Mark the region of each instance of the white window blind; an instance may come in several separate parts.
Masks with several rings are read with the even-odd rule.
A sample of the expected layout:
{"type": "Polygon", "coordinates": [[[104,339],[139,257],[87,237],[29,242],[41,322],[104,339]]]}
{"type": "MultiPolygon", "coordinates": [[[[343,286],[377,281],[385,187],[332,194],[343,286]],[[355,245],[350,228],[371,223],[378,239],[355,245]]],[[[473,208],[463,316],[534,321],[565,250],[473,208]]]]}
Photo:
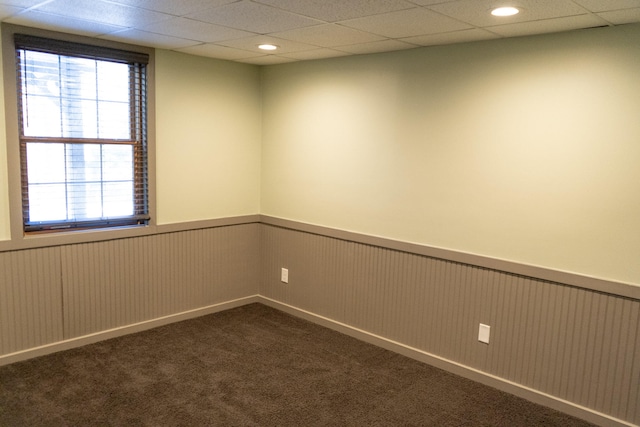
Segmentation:
{"type": "Polygon", "coordinates": [[[17,34],[15,38],[17,61],[19,117],[24,228],[26,232],[82,228],[108,227],[146,224],[149,220],[148,209],[146,118],[146,70],[148,55],[17,34]]]}

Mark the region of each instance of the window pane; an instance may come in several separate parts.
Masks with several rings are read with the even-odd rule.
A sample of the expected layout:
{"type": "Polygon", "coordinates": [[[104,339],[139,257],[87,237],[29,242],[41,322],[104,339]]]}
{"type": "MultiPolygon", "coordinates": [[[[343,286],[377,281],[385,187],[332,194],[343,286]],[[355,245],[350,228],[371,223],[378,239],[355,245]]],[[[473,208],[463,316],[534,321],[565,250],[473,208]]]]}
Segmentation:
{"type": "Polygon", "coordinates": [[[23,103],[25,110],[23,119],[24,135],[29,136],[61,137],[62,129],[60,121],[60,99],[48,97],[31,95],[23,95],[23,103]]]}
{"type": "Polygon", "coordinates": [[[67,180],[76,182],[83,181],[100,181],[102,173],[101,154],[100,145],[92,144],[66,144],[66,158],[67,180]]]}
{"type": "Polygon", "coordinates": [[[103,179],[106,181],[133,181],[133,171],[134,167],[133,162],[133,147],[129,145],[103,145],[103,179]]]}
{"type": "Polygon", "coordinates": [[[54,54],[45,53],[33,51],[22,51],[23,63],[23,78],[24,92],[35,95],[45,95],[53,97],[59,97],[60,93],[59,86],[60,79],[59,70],[59,56],[54,54]]]}
{"type": "Polygon", "coordinates": [[[127,64],[99,61],[97,65],[97,73],[98,99],[105,101],[114,101],[124,103],[128,103],[130,98],[129,79],[129,65],[127,64]]]}
{"type": "Polygon", "coordinates": [[[63,96],[67,98],[95,99],[97,91],[96,78],[96,60],[66,56],[59,56],[60,70],[62,82],[62,86],[61,91],[63,96]]]}
{"type": "Polygon", "coordinates": [[[27,143],[27,150],[28,174],[28,184],[47,183],[65,183],[65,155],[64,144],[50,143],[27,143]]]}
{"type": "Polygon", "coordinates": [[[96,98],[97,94],[96,77],[96,61],[88,59],[60,56],[60,72],[62,81],[61,94],[63,100],[62,107],[63,137],[80,137],[93,138],[98,137],[97,124],[97,107],[96,98]]]}
{"type": "Polygon", "coordinates": [[[99,118],[99,138],[122,139],[131,139],[130,118],[130,109],[128,103],[110,102],[99,101],[98,106],[99,110],[98,114],[99,118]]]}
{"type": "Polygon", "coordinates": [[[133,207],[133,182],[105,182],[103,185],[105,206],[104,209],[104,216],[106,217],[129,216],[134,214],[133,207]]]}
{"type": "Polygon", "coordinates": [[[23,134],[30,136],[44,136],[57,137],[61,136],[60,109],[60,80],[58,59],[57,55],[28,51],[23,51],[22,84],[22,102],[24,114],[23,121],[23,134]]]}
{"type": "Polygon", "coordinates": [[[65,220],[67,219],[65,183],[59,184],[31,184],[28,186],[29,194],[29,218],[31,222],[65,220]]]}
{"type": "Polygon", "coordinates": [[[29,192],[31,221],[78,220],[133,215],[134,211],[134,201],[133,197],[134,183],[133,147],[128,145],[70,144],[47,143],[27,143],[27,152],[29,167],[29,192]],[[59,184],[52,186],[35,185],[40,183],[51,184],[59,184]],[[47,209],[48,204],[52,209],[47,209]]]}
{"type": "Polygon", "coordinates": [[[74,99],[62,99],[62,116],[63,136],[75,138],[98,138],[97,122],[98,118],[96,101],[92,100],[74,99]]]}
{"type": "Polygon", "coordinates": [[[67,184],[67,206],[69,219],[76,220],[90,219],[97,218],[101,218],[103,209],[102,204],[102,199],[101,186],[100,182],[86,182],[82,183],[71,183],[67,184]]]}

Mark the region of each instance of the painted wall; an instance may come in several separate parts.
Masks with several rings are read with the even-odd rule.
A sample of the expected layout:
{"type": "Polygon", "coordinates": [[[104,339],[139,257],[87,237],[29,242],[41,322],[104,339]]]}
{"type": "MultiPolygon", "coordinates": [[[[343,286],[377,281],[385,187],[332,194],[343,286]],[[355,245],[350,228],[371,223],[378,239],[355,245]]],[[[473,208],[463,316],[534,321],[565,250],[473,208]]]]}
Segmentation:
{"type": "Polygon", "coordinates": [[[261,105],[259,67],[159,50],[156,56],[156,137],[157,159],[156,166],[158,223],[163,224],[259,213],[260,181],[261,105]]]}
{"type": "MultiPolygon", "coordinates": [[[[304,62],[263,68],[158,50],[156,71],[157,223],[166,224],[257,213],[536,265],[640,285],[640,168],[636,167],[640,156],[640,83],[636,72],[640,65],[640,24],[550,35],[437,47],[385,54],[304,62]]],[[[4,132],[0,132],[0,241],[9,239],[5,146],[4,132]]]]}
{"type": "Polygon", "coordinates": [[[351,231],[461,251],[640,285],[640,119],[640,24],[532,37],[518,38],[266,67],[263,72],[262,214],[351,231]]]}

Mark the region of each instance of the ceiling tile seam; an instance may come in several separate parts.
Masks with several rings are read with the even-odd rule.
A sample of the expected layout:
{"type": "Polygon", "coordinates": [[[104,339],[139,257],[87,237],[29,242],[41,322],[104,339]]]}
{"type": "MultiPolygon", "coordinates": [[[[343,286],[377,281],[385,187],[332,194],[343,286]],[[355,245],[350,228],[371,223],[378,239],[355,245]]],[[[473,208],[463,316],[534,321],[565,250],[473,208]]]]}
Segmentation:
{"type": "Polygon", "coordinates": [[[603,21],[609,26],[614,26],[616,25],[607,20],[600,15],[601,13],[606,12],[621,10],[625,10],[623,9],[618,9],[603,11],[598,12],[592,11],[589,9],[584,5],[579,3],[574,0],[570,0],[573,4],[587,11],[587,14],[594,16],[603,21]]]}
{"type": "Polygon", "coordinates": [[[245,53],[249,56],[244,56],[237,58],[233,58],[234,61],[252,58],[262,57],[269,56],[277,56],[274,54],[266,54],[262,52],[256,52],[252,51],[242,48],[229,46],[225,45],[220,42],[214,43],[202,43],[198,45],[183,47],[173,48],[168,50],[183,53],[189,53],[187,52],[183,52],[184,50],[189,49],[196,47],[209,45],[217,47],[220,47],[237,51],[240,53],[245,53]]]}
{"type": "MultiPolygon", "coordinates": [[[[445,34],[451,34],[463,31],[467,31],[477,29],[486,31],[503,39],[505,36],[490,31],[485,27],[479,27],[473,26],[473,28],[468,28],[459,30],[445,31],[441,31],[434,33],[427,33],[415,36],[408,36],[392,37],[357,29],[343,25],[339,23],[334,24],[351,30],[355,30],[378,37],[383,37],[383,39],[369,42],[363,42],[343,44],[330,48],[336,50],[340,47],[354,46],[358,45],[388,41],[397,41],[419,47],[425,47],[422,45],[407,41],[407,39],[424,36],[431,36],[445,34]]],[[[345,51],[343,53],[353,54],[353,53],[345,51]]]]}
{"type": "MultiPolygon", "coordinates": [[[[243,48],[230,45],[226,43],[244,39],[245,37],[234,39],[227,39],[214,42],[206,42],[174,37],[174,38],[182,40],[192,41],[200,43],[196,45],[178,48],[170,49],[171,50],[179,52],[184,49],[207,45],[217,46],[232,49],[250,54],[256,54],[256,52],[243,48]]],[[[335,47],[329,47],[306,42],[304,44],[308,45],[311,49],[303,49],[293,52],[288,52],[286,53],[306,52],[321,49],[329,49],[348,54],[349,52],[342,51],[336,48],[338,47],[356,45],[361,43],[348,44],[335,47]]],[[[283,54],[272,54],[260,55],[260,57],[267,56],[278,56],[285,57],[288,59],[296,59],[287,57],[283,54]]],[[[273,36],[276,38],[285,41],[295,42],[296,41],[273,36]]],[[[235,60],[237,60],[256,57],[254,56],[247,56],[249,57],[236,58],[235,60]]],[[[263,36],[269,37],[268,33],[263,36]]],[[[257,34],[255,35],[263,35],[264,34],[257,34]]]]}
{"type": "MultiPolygon", "coordinates": [[[[595,16],[600,19],[603,19],[596,14],[586,12],[588,13],[579,14],[575,15],[575,14],[563,16],[557,16],[549,18],[543,18],[535,19],[527,21],[520,21],[515,24],[507,24],[493,25],[481,28],[488,31],[492,29],[513,25],[546,22],[550,22],[570,18],[574,17],[595,16]]],[[[579,27],[581,28],[569,29],[569,31],[580,29],[593,28],[591,27],[579,27]]],[[[614,26],[606,21],[605,22],[609,26],[614,26]]],[[[509,35],[504,37],[510,37],[509,35]]]]}
{"type": "Polygon", "coordinates": [[[591,11],[588,7],[584,5],[579,2],[581,0],[568,0],[577,6],[591,13],[596,14],[611,12],[615,12],[620,11],[636,9],[638,8],[638,6],[634,6],[618,8],[609,9],[597,11],[591,11]]]}
{"type": "MultiPolygon", "coordinates": [[[[145,27],[127,27],[123,30],[119,30],[109,33],[105,35],[116,34],[124,31],[133,30],[131,29],[145,33],[164,36],[173,38],[179,40],[191,41],[196,42],[202,44],[215,44],[224,41],[240,40],[241,39],[265,34],[262,34],[223,25],[210,23],[205,21],[202,21],[188,17],[184,16],[175,16],[180,18],[190,20],[194,22],[203,23],[227,29],[243,31],[252,35],[237,38],[218,40],[214,42],[208,42],[204,40],[199,40],[177,36],[170,35],[165,33],[158,32],[146,29],[142,29],[145,27]]],[[[162,20],[157,22],[163,22],[162,20]]]]}
{"type": "Polygon", "coordinates": [[[441,16],[469,26],[470,28],[459,30],[443,32],[436,33],[428,35],[451,33],[457,31],[474,30],[472,29],[488,31],[492,34],[499,36],[501,38],[505,37],[495,33],[491,31],[487,30],[488,26],[479,26],[474,24],[467,21],[462,20],[453,16],[443,13],[431,8],[440,4],[447,3],[445,2],[442,3],[440,3],[427,6],[423,6],[423,8],[429,10],[429,11],[441,16]]]}
{"type": "MultiPolygon", "coordinates": [[[[459,30],[429,33],[425,33],[422,35],[431,35],[451,33],[458,31],[472,30],[475,29],[486,30],[487,27],[479,26],[450,15],[438,11],[430,8],[438,4],[426,6],[419,5],[415,8],[402,9],[402,10],[421,9],[426,10],[437,15],[468,26],[468,28],[459,30]]],[[[333,24],[339,25],[346,28],[353,29],[377,36],[384,37],[389,40],[395,40],[402,41],[407,38],[407,36],[399,37],[390,37],[385,35],[362,30],[347,25],[345,24],[353,19],[337,21],[333,24]]],[[[383,15],[387,13],[375,14],[378,15],[383,15]]],[[[504,37],[504,36],[496,34],[500,37],[504,37]]],[[[369,16],[375,16],[374,14],[369,16]]],[[[494,34],[496,33],[490,32],[494,34]]],[[[358,19],[360,18],[353,18],[358,19]]]]}
{"type": "Polygon", "coordinates": [[[424,9],[429,10],[429,11],[438,15],[455,21],[463,24],[468,25],[474,28],[484,28],[475,25],[471,23],[458,18],[439,11],[433,9],[432,7],[437,5],[431,5],[427,6],[423,6],[424,9]]]}
{"type": "MultiPolygon", "coordinates": [[[[492,31],[489,29],[494,27],[477,27],[473,28],[458,30],[446,31],[435,33],[422,35],[424,36],[428,36],[449,35],[457,33],[466,31],[479,30],[487,33],[492,36],[495,36],[495,39],[507,38],[507,36],[492,31]]],[[[407,39],[413,39],[417,37],[423,37],[421,36],[410,36],[408,37],[404,37],[393,39],[407,43],[416,44],[407,41],[407,39]]],[[[457,44],[460,42],[444,42],[435,44],[436,45],[442,45],[457,44]]],[[[426,45],[421,44],[415,46],[420,47],[424,47],[433,46],[435,45],[426,45]]],[[[480,41],[485,41],[481,39],[482,40],[473,40],[465,41],[465,43],[480,41]]]]}
{"type": "MultiPolygon", "coordinates": [[[[289,10],[276,7],[253,0],[240,0],[234,2],[216,6],[202,10],[213,10],[218,9],[234,4],[240,3],[244,1],[264,7],[282,12],[302,18],[313,20],[318,22],[318,24],[299,27],[291,28],[293,29],[304,28],[320,25],[327,23],[327,22],[321,19],[311,17],[300,14],[289,10]]],[[[211,24],[225,26],[220,24],[200,20],[193,16],[199,12],[194,12],[183,16],[197,21],[211,24]]],[[[250,32],[250,31],[235,27],[226,27],[232,29],[250,32]]],[[[255,33],[261,35],[265,35],[270,33],[255,33]]]]}
{"type": "MultiPolygon", "coordinates": [[[[15,13],[5,17],[2,21],[4,21],[3,22],[7,20],[33,11],[37,11],[37,9],[45,5],[54,1],[55,0],[47,0],[42,2],[41,2],[29,7],[24,8],[19,6],[15,6],[16,8],[21,9],[21,10],[15,13]]],[[[57,15],[55,16],[59,16],[61,15],[57,15]]]]}
{"type": "MultiPolygon", "coordinates": [[[[171,16],[172,17],[186,17],[195,13],[198,13],[211,8],[212,7],[206,7],[202,9],[198,9],[194,11],[191,11],[185,14],[181,14],[177,15],[170,12],[161,11],[159,10],[141,6],[133,6],[125,3],[121,3],[117,1],[109,0],[101,0],[102,2],[111,4],[119,6],[125,6],[145,11],[159,13],[171,16]]],[[[54,1],[55,0],[48,0],[47,2],[54,1]]],[[[219,6],[214,6],[217,7],[219,6]]]]}
{"type": "Polygon", "coordinates": [[[479,26],[439,11],[430,8],[437,5],[424,6],[424,8],[428,9],[433,12],[440,15],[464,24],[469,25],[474,28],[468,28],[471,29],[479,29],[489,31],[490,28],[495,28],[509,25],[529,23],[547,21],[551,21],[557,19],[567,18],[575,16],[596,15],[590,11],[578,4],[576,4],[573,0],[569,0],[573,3],[577,5],[580,9],[584,10],[584,13],[559,16],[554,16],[550,18],[540,18],[494,25],[479,26]]]}
{"type": "Polygon", "coordinates": [[[45,5],[54,1],[55,0],[45,0],[30,7],[24,8],[24,9],[21,13],[29,12],[37,9],[45,5]]]}
{"type": "Polygon", "coordinates": [[[602,12],[597,13],[593,12],[589,13],[596,17],[600,20],[604,22],[603,23],[610,27],[615,27],[616,25],[616,24],[606,19],[602,16],[601,15],[602,12]]]}
{"type": "MultiPolygon", "coordinates": [[[[265,35],[274,34],[283,31],[274,31],[263,33],[252,31],[237,27],[235,27],[198,19],[194,17],[189,14],[189,16],[185,15],[180,18],[193,20],[193,21],[222,27],[234,30],[242,31],[254,34],[255,35],[265,35]]],[[[284,31],[295,30],[305,28],[310,28],[322,25],[329,24],[329,23],[319,20],[315,20],[319,22],[316,24],[299,27],[292,28],[284,31]]],[[[298,15],[307,19],[311,19],[302,15],[298,15]]]]}
{"type": "MultiPolygon", "coordinates": [[[[284,40],[288,41],[293,42],[303,43],[308,45],[320,48],[326,48],[333,49],[339,46],[345,46],[357,44],[362,44],[362,42],[358,43],[348,43],[335,46],[328,46],[318,45],[313,43],[307,42],[303,42],[298,40],[292,39],[288,39],[280,35],[276,36],[275,34],[281,34],[280,30],[275,32],[268,33],[260,35],[270,36],[284,40]]],[[[322,24],[325,25],[338,26],[344,28],[377,37],[382,37],[382,39],[377,41],[391,40],[391,38],[383,35],[372,33],[371,32],[358,29],[351,27],[347,27],[336,22],[332,23],[322,24]]],[[[300,27],[303,28],[313,28],[314,26],[308,27],[300,27]]]]}
{"type": "MultiPolygon", "coordinates": [[[[144,33],[150,35],[161,36],[173,39],[177,41],[181,41],[197,43],[195,45],[187,46],[185,47],[193,47],[208,43],[201,40],[195,40],[182,37],[174,36],[166,34],[143,30],[137,27],[123,27],[117,30],[105,33],[102,33],[94,37],[101,38],[112,36],[116,36],[122,33],[130,31],[136,31],[140,33],[144,33]]],[[[94,22],[93,20],[88,22],[94,22]]]]}
{"type": "Polygon", "coordinates": [[[321,21],[327,24],[336,24],[340,22],[345,22],[349,20],[355,19],[366,18],[381,15],[383,15],[394,12],[403,11],[420,8],[423,8],[423,6],[405,0],[413,6],[407,7],[390,11],[383,12],[379,12],[363,15],[358,15],[357,17],[345,19],[341,19],[334,21],[327,21],[320,18],[314,16],[301,14],[290,10],[281,8],[265,3],[263,3],[259,0],[250,0],[251,2],[270,7],[286,12],[294,14],[302,17],[316,20],[321,21]]]}
{"type": "MultiPolygon", "coordinates": [[[[124,31],[133,30],[150,33],[149,31],[142,31],[139,27],[108,23],[98,20],[83,18],[71,18],[71,19],[82,22],[109,26],[114,27],[118,27],[120,29],[106,33],[100,33],[95,37],[100,37],[105,35],[116,34],[124,31]]],[[[8,17],[2,20],[3,22],[9,19],[31,12],[35,12],[46,15],[65,19],[69,19],[69,17],[65,15],[48,11],[41,11],[36,8],[52,2],[56,0],[50,0],[24,10],[18,13],[8,17]]],[[[166,18],[153,22],[156,23],[160,23],[168,20],[174,18],[174,15],[170,15],[165,13],[154,11],[150,11],[158,14],[167,16],[166,18]]],[[[135,7],[128,7],[132,9],[147,10],[135,7]]],[[[168,37],[172,37],[165,34],[160,34],[168,37]]],[[[120,6],[124,6],[126,5],[118,4],[120,6]]],[[[180,37],[173,37],[178,39],[180,37]]]]}
{"type": "Polygon", "coordinates": [[[134,6],[127,4],[121,3],[116,1],[106,0],[100,0],[104,3],[122,7],[123,6],[150,12],[160,13],[174,17],[178,16],[179,15],[175,15],[168,12],[163,12],[158,10],[152,9],[147,8],[139,6],[134,6]]]}
{"type": "MultiPolygon", "coordinates": [[[[339,22],[334,22],[332,23],[327,23],[326,25],[338,26],[339,27],[354,31],[357,31],[361,33],[366,34],[377,37],[382,37],[382,40],[376,40],[381,41],[388,39],[392,39],[390,37],[375,33],[344,25],[339,22]]],[[[347,44],[336,45],[339,46],[345,46],[355,44],[363,44],[361,43],[345,43],[347,44]]],[[[322,46],[318,46],[325,48],[332,48],[334,47],[322,46]]],[[[291,41],[296,41],[291,39],[285,39],[291,41]]],[[[271,33],[272,34],[276,34],[279,32],[271,33]]],[[[304,43],[308,44],[313,45],[312,43],[304,43]]]]}

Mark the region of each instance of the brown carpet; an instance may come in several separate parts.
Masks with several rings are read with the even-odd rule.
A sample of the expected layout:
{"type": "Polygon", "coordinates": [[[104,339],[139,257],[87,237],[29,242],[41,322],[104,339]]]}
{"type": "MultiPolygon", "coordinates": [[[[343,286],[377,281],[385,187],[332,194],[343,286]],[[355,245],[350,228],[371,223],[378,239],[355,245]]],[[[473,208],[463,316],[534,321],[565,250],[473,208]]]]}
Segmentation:
{"type": "Polygon", "coordinates": [[[247,306],[6,366],[0,368],[0,426],[563,426],[590,426],[588,423],[382,349],[259,304],[247,306]]]}

